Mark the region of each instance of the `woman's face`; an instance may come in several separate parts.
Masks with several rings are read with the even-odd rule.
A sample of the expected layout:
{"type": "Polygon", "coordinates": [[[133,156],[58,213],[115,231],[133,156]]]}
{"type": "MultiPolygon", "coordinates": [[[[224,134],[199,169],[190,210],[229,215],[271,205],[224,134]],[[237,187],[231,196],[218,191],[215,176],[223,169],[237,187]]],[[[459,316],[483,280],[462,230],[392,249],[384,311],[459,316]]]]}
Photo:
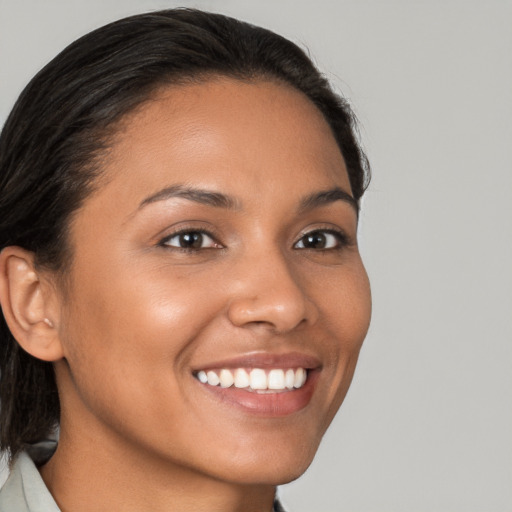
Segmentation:
{"type": "Polygon", "coordinates": [[[286,86],[267,82],[246,83],[219,78],[206,83],[165,89],[125,119],[104,162],[105,178],[77,213],[70,228],[73,261],[61,308],[59,334],[66,359],[56,366],[63,410],[62,436],[73,437],[70,424],[94,438],[95,450],[135,450],[177,469],[186,467],[204,475],[231,482],[277,484],[298,477],[310,464],[321,438],[347,392],[370,318],[370,290],[356,242],[357,215],[343,158],[324,118],[304,95],[286,86]]]}

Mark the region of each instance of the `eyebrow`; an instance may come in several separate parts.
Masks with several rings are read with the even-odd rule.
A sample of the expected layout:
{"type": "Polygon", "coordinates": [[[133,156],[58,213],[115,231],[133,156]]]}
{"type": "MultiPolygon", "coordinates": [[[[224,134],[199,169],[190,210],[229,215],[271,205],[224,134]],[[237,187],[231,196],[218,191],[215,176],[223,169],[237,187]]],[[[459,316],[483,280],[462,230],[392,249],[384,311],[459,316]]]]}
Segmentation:
{"type": "Polygon", "coordinates": [[[172,198],[182,198],[209,206],[234,210],[239,209],[239,204],[236,199],[224,194],[216,192],[194,188],[181,185],[174,185],[161,190],[140,202],[139,208],[158,201],[166,200],[172,198]]]}
{"type": "MultiPolygon", "coordinates": [[[[139,209],[149,204],[156,202],[173,198],[182,198],[209,206],[233,210],[241,210],[240,202],[236,198],[217,192],[190,187],[183,185],[174,185],[165,188],[146,198],[139,204],[139,209]]],[[[303,212],[327,205],[337,201],[342,201],[347,203],[353,208],[357,215],[359,214],[359,204],[349,193],[338,187],[332,189],[313,193],[302,199],[299,206],[298,211],[303,212]]]]}
{"type": "Polygon", "coordinates": [[[355,211],[358,216],[359,214],[359,204],[353,196],[339,187],[314,193],[304,198],[299,207],[299,211],[303,212],[327,205],[337,201],[342,201],[348,203],[355,211]]]}

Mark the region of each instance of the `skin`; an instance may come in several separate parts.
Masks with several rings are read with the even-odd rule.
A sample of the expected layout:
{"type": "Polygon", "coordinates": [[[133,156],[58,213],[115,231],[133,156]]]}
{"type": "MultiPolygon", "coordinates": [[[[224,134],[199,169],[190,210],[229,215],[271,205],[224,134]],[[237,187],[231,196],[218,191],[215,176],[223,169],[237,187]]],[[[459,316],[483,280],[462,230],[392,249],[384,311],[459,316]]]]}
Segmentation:
{"type": "Polygon", "coordinates": [[[167,88],[125,119],[104,162],[105,179],[74,216],[69,235],[74,256],[64,290],[55,284],[55,314],[50,323],[57,330],[61,356],[54,362],[62,406],[61,439],[56,454],[40,472],[63,512],[165,510],[270,511],[276,485],[295,479],[307,469],[323,435],[348,390],[370,318],[370,288],[356,243],[357,213],[350,201],[339,199],[299,209],[307,196],[336,188],[352,194],[343,158],[323,116],[305,96],[285,85],[262,81],[246,83],[218,78],[202,84],[167,88]],[[292,352],[315,357],[320,363],[314,393],[306,407],[285,416],[259,415],[213,397],[193,375],[193,371],[217,361],[250,354],[286,354],[292,352]],[[180,185],[230,196],[230,208],[181,197],[158,196],[159,191],[180,185]],[[195,250],[180,248],[177,230],[210,231],[204,245],[195,250]],[[303,248],[304,234],[325,229],[343,232],[342,238],[328,234],[329,247],[303,248]]]}

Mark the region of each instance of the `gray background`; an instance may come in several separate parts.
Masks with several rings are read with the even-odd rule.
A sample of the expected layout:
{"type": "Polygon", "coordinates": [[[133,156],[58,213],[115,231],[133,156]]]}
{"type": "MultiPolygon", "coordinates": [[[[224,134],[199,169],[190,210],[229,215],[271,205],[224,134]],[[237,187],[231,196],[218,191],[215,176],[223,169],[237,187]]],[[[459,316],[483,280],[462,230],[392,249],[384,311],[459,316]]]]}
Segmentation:
{"type": "Polygon", "coordinates": [[[361,133],[373,166],[374,181],[364,201],[360,235],[363,254],[372,281],[374,300],[373,322],[350,394],[324,441],[312,468],[298,481],[280,489],[284,503],[294,512],[512,511],[512,219],[512,1],[440,0],[421,1],[343,0],[172,1],[156,0],[0,0],[0,124],[4,120],[21,88],[39,68],[76,37],[104,23],[132,13],[178,5],[198,7],[230,14],[272,29],[309,48],[317,63],[354,105],[362,125],[361,133]]]}

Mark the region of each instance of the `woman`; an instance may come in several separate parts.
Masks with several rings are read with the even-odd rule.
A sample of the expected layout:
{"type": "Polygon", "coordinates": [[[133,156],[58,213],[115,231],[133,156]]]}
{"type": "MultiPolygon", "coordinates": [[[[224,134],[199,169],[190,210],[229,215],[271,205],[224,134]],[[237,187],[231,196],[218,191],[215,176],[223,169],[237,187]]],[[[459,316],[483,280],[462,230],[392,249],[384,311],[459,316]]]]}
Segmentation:
{"type": "Polygon", "coordinates": [[[1,446],[11,457],[12,473],[0,495],[1,510],[59,511],[151,510],[271,511],[277,485],[296,479],[307,469],[326,429],[347,392],[370,318],[369,286],[356,244],[358,205],[368,180],[367,162],[355,138],[353,117],[345,101],[335,95],[301,49],[276,34],[220,15],[182,9],[135,16],[98,29],[69,46],[33,79],[21,96],[3,130],[0,145],[0,244],[1,356],[1,446]],[[59,426],[57,450],[42,442],[59,426]]]}

